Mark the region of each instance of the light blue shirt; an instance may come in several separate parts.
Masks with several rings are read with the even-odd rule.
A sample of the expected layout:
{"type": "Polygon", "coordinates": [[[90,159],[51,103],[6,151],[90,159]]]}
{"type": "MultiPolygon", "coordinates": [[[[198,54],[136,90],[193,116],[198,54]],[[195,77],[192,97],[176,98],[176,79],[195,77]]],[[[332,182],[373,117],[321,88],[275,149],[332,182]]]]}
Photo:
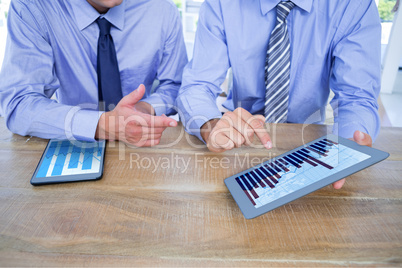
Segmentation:
{"type": "MultiPolygon", "coordinates": [[[[288,112],[288,123],[322,123],[325,119],[325,108],[331,88],[336,96],[330,103],[334,109],[335,122],[333,131],[346,138],[352,137],[355,130],[360,130],[369,134],[375,139],[379,131],[379,122],[377,99],[380,88],[380,69],[381,29],[379,17],[375,2],[370,0],[294,0],[295,6],[287,17],[287,22],[291,46],[290,89],[288,112]]],[[[224,80],[227,71],[230,66],[233,72],[233,86],[224,105],[229,111],[241,106],[253,114],[263,114],[265,93],[264,68],[269,39],[276,22],[276,6],[280,0],[206,0],[201,7],[196,36],[193,59],[186,67],[184,71],[182,84],[177,101],[180,114],[188,132],[201,138],[199,129],[208,120],[222,116],[215,103],[216,98],[221,92],[220,86],[224,80]]]]}
{"type": "MultiPolygon", "coordinates": [[[[100,15],[86,0],[14,0],[11,4],[8,16],[8,37],[5,57],[0,77],[0,112],[6,119],[7,128],[18,134],[38,136],[44,138],[73,138],[92,141],[94,137],[99,117],[101,113],[97,111],[98,99],[97,71],[97,46],[99,30],[96,20],[100,15]],[[58,101],[49,98],[55,93],[58,101]]],[[[154,108],[157,115],[176,113],[173,107],[181,81],[182,71],[187,61],[187,57],[183,37],[179,13],[175,5],[169,0],[143,0],[127,1],[109,10],[104,16],[112,25],[111,33],[115,45],[120,72],[123,96],[128,94],[142,84],[146,87],[146,95],[143,101],[150,103],[154,108]],[[152,95],[151,90],[155,78],[161,83],[152,95]]]]}

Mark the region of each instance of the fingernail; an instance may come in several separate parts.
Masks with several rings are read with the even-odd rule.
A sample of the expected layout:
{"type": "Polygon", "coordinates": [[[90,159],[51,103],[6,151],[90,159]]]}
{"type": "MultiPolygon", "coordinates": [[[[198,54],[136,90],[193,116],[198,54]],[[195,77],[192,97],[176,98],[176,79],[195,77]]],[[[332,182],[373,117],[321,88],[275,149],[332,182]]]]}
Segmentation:
{"type": "Polygon", "coordinates": [[[172,127],[176,126],[176,122],[171,122],[168,124],[172,127]]]}
{"type": "Polygon", "coordinates": [[[360,132],[358,134],[359,138],[363,140],[364,138],[364,133],[361,132],[361,131],[357,131],[360,132]]]}
{"type": "Polygon", "coordinates": [[[272,147],[272,142],[270,141],[269,140],[266,144],[266,148],[269,149],[273,148],[272,147]]]}

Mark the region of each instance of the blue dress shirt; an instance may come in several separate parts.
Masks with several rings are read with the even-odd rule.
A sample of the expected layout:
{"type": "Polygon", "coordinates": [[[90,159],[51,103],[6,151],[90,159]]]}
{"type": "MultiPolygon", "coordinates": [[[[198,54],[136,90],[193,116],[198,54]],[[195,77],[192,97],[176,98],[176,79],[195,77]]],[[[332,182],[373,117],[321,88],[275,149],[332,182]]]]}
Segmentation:
{"type": "MultiPolygon", "coordinates": [[[[101,113],[97,111],[98,100],[97,65],[97,46],[99,30],[96,20],[100,15],[86,0],[14,0],[11,4],[8,16],[8,37],[5,57],[0,77],[0,113],[6,117],[6,125],[11,131],[23,135],[32,135],[44,138],[73,138],[93,141],[99,117],[101,113]],[[56,92],[57,101],[49,98],[56,92]]],[[[112,25],[111,34],[115,44],[121,79],[123,96],[128,94],[142,84],[146,87],[146,95],[143,101],[150,103],[154,108],[157,115],[174,113],[173,107],[181,82],[182,71],[187,61],[187,57],[182,32],[180,17],[176,6],[170,0],[143,0],[129,1],[125,0],[122,4],[111,9],[103,15],[112,25]],[[151,88],[156,78],[160,83],[153,93],[151,88]]]]}
{"type": "MultiPolygon", "coordinates": [[[[377,99],[380,87],[380,48],[381,32],[379,16],[374,0],[294,0],[295,6],[287,18],[287,22],[291,46],[291,61],[288,115],[288,123],[322,123],[325,119],[325,108],[331,88],[336,96],[330,103],[334,109],[335,122],[333,131],[343,137],[350,138],[355,130],[360,130],[371,135],[373,139],[378,135],[379,121],[377,99]]],[[[200,127],[210,119],[222,117],[215,103],[216,98],[221,92],[220,86],[224,80],[227,71],[230,66],[233,72],[233,86],[224,105],[229,111],[241,106],[253,114],[263,114],[265,93],[264,76],[265,61],[269,39],[276,22],[276,6],[280,0],[206,0],[201,7],[196,36],[193,60],[185,67],[182,84],[177,101],[179,112],[188,132],[200,138],[200,127]]]]}

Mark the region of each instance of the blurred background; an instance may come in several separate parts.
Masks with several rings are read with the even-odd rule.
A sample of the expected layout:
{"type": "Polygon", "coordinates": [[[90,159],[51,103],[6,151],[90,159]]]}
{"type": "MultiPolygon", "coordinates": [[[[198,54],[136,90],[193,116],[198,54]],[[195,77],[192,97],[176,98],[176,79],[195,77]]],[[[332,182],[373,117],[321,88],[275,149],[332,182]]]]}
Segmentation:
{"type": "MultiPolygon", "coordinates": [[[[382,81],[381,92],[379,101],[380,105],[380,114],[383,126],[395,126],[402,127],[402,31],[402,16],[399,8],[395,13],[395,6],[398,0],[376,0],[381,20],[382,30],[382,36],[381,40],[382,46],[382,81]]],[[[192,58],[195,35],[197,27],[199,9],[204,0],[173,0],[177,7],[181,15],[187,52],[190,60],[192,58]]],[[[4,55],[7,32],[7,14],[11,0],[0,0],[0,66],[2,63],[4,55]]],[[[230,87],[230,72],[228,72],[228,78],[222,86],[223,91],[227,92],[230,87]]],[[[224,99],[220,99],[217,103],[221,103],[224,99]]],[[[330,106],[328,112],[331,113],[330,106]]]]}

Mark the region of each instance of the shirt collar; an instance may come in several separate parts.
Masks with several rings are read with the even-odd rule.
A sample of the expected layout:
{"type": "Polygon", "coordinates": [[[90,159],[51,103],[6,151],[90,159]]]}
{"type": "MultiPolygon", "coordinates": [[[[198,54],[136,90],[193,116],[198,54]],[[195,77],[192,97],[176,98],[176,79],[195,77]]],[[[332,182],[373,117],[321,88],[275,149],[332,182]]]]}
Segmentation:
{"type": "MultiPolygon", "coordinates": [[[[282,0],[260,0],[261,10],[262,14],[265,15],[274,8],[276,7],[276,5],[282,0]]],[[[297,6],[309,13],[310,13],[312,6],[312,4],[313,0],[292,0],[293,3],[297,6]]]]}
{"type": "MultiPolygon", "coordinates": [[[[73,10],[76,20],[78,26],[81,31],[93,23],[100,15],[87,1],[79,0],[75,0],[71,2],[73,10]]],[[[105,14],[102,16],[106,19],[114,26],[120,30],[123,30],[124,26],[125,10],[125,1],[123,1],[122,4],[112,8],[105,14]]]]}

